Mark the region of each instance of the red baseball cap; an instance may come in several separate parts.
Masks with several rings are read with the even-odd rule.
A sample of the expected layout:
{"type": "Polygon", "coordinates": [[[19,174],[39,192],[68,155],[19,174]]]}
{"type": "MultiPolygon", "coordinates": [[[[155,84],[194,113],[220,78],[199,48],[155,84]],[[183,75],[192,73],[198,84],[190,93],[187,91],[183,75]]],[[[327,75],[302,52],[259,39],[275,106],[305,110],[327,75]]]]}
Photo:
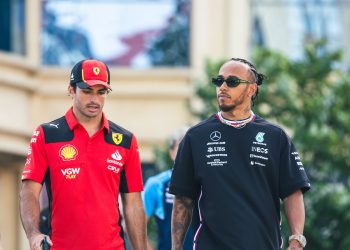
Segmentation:
{"type": "Polygon", "coordinates": [[[75,85],[82,89],[85,89],[95,85],[100,85],[104,86],[112,91],[110,84],[110,72],[108,66],[104,63],[98,60],[90,59],[86,59],[88,60],[83,60],[75,64],[71,72],[70,83],[71,87],[75,85]]]}

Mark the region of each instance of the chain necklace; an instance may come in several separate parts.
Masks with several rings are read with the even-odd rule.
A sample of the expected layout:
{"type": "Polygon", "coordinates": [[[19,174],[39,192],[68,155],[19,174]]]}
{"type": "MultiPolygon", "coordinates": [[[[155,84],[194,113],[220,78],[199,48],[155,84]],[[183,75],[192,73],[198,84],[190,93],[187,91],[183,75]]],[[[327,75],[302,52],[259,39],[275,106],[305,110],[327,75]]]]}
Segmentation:
{"type": "Polygon", "coordinates": [[[247,125],[250,122],[254,120],[256,116],[253,112],[254,111],[250,111],[250,115],[249,117],[242,120],[231,120],[225,119],[222,115],[222,111],[220,111],[216,114],[218,118],[223,124],[230,126],[231,126],[237,129],[240,129],[247,125]]]}

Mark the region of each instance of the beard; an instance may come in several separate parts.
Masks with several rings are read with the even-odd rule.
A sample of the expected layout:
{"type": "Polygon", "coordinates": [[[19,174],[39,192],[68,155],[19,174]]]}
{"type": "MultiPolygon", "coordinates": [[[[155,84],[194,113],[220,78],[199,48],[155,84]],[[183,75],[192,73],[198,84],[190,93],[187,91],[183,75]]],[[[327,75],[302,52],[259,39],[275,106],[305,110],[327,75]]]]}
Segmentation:
{"type": "Polygon", "coordinates": [[[84,104],[76,100],[74,104],[75,108],[75,110],[79,113],[81,117],[83,117],[87,119],[91,119],[97,117],[101,114],[103,106],[103,105],[91,102],[92,103],[84,104]],[[96,108],[92,111],[91,111],[88,109],[92,106],[96,108]]]}
{"type": "Polygon", "coordinates": [[[226,104],[220,103],[218,100],[218,105],[221,111],[224,112],[229,112],[235,110],[237,106],[239,106],[244,103],[244,102],[246,95],[247,91],[245,90],[234,102],[230,104],[226,104]]]}

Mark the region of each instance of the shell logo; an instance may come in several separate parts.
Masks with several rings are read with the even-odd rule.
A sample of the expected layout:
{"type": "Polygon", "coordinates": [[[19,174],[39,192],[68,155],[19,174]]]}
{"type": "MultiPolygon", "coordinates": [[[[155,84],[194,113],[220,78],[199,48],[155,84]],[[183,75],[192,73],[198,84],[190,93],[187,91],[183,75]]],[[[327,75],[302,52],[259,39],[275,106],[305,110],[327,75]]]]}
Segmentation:
{"type": "Polygon", "coordinates": [[[77,149],[72,145],[63,145],[59,151],[59,154],[63,161],[68,161],[75,160],[78,153],[77,149]]]}

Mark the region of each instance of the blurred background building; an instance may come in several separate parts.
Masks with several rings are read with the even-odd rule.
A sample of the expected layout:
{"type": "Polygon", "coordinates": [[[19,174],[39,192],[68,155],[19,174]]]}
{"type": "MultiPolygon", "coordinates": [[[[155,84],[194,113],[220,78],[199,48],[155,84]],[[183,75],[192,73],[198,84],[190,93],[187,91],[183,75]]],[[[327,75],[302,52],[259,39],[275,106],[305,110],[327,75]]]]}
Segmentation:
{"type": "Polygon", "coordinates": [[[301,57],[302,46],[310,39],[323,38],[328,40],[328,50],[343,48],[345,52],[344,68],[350,68],[350,35],[347,31],[350,26],[350,1],[332,0],[146,0],[40,0],[0,0],[0,7],[0,232],[4,249],[30,249],[19,219],[18,200],[21,172],[24,165],[31,135],[37,125],[62,116],[72,103],[67,94],[71,66],[79,60],[92,57],[105,61],[110,67],[113,90],[106,103],[105,112],[109,119],[134,132],[138,138],[144,171],[154,164],[154,146],[162,144],[167,136],[178,128],[192,123],[193,119],[188,106],[193,97],[192,85],[202,74],[206,58],[217,59],[236,57],[249,58],[253,48],[258,46],[276,49],[293,58],[301,57]]]}

